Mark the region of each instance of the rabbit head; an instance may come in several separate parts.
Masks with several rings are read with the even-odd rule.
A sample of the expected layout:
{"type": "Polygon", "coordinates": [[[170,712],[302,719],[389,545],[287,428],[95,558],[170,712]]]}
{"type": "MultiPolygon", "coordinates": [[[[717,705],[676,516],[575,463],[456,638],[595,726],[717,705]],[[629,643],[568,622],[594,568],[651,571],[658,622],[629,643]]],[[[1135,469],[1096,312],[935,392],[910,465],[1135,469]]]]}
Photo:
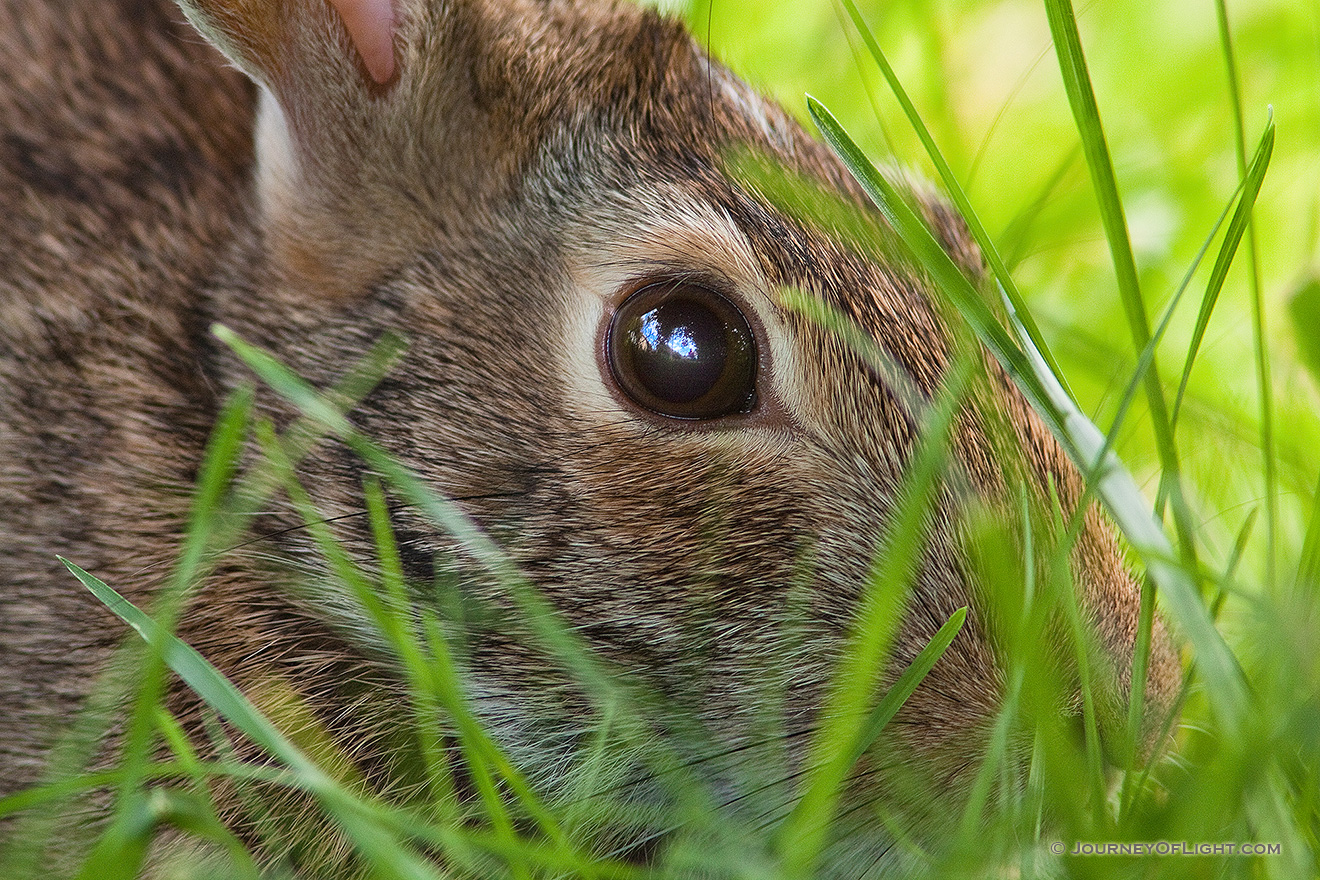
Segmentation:
{"type": "MultiPolygon", "coordinates": [[[[402,331],[410,342],[402,362],[350,413],[355,424],[473,518],[591,650],[658,693],[723,746],[750,749],[773,702],[785,770],[779,783],[791,790],[878,559],[883,560],[926,418],[958,361],[959,335],[925,275],[880,244],[869,245],[772,200],[737,157],[752,157],[848,206],[884,242],[889,233],[841,164],[790,117],[706,56],[679,24],[626,3],[577,0],[345,0],[333,7],[318,0],[182,0],[189,19],[261,87],[253,193],[224,271],[207,293],[213,316],[320,385],[329,385],[385,331],[402,331]],[[884,369],[859,346],[792,305],[787,290],[824,303],[884,356],[884,369]]],[[[948,439],[948,474],[934,491],[881,687],[886,687],[958,608],[972,608],[967,625],[853,772],[849,796],[864,804],[885,796],[888,774],[916,766],[940,797],[956,797],[972,779],[1005,692],[1006,649],[966,515],[975,510],[1017,519],[1023,498],[1045,510],[1055,495],[1066,517],[1082,502],[1082,480],[1030,407],[989,357],[977,357],[972,390],[959,404],[948,439]]],[[[399,703],[388,696],[400,688],[378,634],[309,556],[299,532],[271,540],[298,573],[229,569],[199,598],[184,630],[199,648],[250,690],[271,679],[291,683],[366,764],[381,763],[399,703]]],[[[582,693],[522,625],[502,617],[469,635],[464,659],[474,709],[541,784],[553,788],[589,733],[582,693]]],[[[1102,728],[1117,733],[1125,720],[1140,598],[1107,523],[1089,507],[1068,557],[1099,669],[1102,728]]],[[[508,595],[451,536],[401,506],[393,515],[407,569],[422,586],[454,574],[463,597],[508,610],[508,595]]],[[[327,519],[361,510],[362,463],[330,446],[305,461],[301,475],[327,519]]],[[[903,183],[952,258],[979,280],[981,259],[956,216],[923,188],[903,183]]],[[[1158,622],[1148,677],[1145,737],[1152,737],[1176,692],[1178,662],[1158,622]]],[[[248,379],[237,363],[217,351],[213,371],[223,385],[248,379]]],[[[366,551],[370,539],[347,518],[341,533],[366,551]]],[[[1075,691],[1059,709],[1079,712],[1075,691]]]]}

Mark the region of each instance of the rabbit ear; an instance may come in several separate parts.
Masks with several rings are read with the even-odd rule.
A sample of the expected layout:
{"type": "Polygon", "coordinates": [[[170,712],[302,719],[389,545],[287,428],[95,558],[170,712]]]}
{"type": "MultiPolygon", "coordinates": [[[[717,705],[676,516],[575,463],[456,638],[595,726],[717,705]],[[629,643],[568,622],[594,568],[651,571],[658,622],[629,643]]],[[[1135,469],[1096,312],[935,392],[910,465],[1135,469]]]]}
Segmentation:
{"type": "Polygon", "coordinates": [[[366,242],[351,228],[353,219],[368,216],[391,222],[390,206],[380,202],[391,191],[379,182],[397,172],[400,133],[408,129],[399,119],[409,107],[403,76],[408,56],[400,23],[426,9],[424,0],[176,0],[191,23],[232,62],[262,87],[255,136],[257,201],[267,241],[282,262],[309,267],[315,284],[327,288],[350,287],[375,274],[383,261],[397,257],[390,242],[366,242]]]}
{"type": "Polygon", "coordinates": [[[329,74],[327,67],[345,69],[344,61],[356,61],[346,55],[354,50],[371,78],[382,85],[394,76],[394,0],[177,0],[191,23],[249,76],[280,94],[282,81],[312,67],[329,74]]]}
{"type": "Polygon", "coordinates": [[[368,71],[376,82],[384,84],[392,77],[394,65],[393,44],[394,16],[392,0],[330,0],[343,21],[352,40],[368,71]]]}

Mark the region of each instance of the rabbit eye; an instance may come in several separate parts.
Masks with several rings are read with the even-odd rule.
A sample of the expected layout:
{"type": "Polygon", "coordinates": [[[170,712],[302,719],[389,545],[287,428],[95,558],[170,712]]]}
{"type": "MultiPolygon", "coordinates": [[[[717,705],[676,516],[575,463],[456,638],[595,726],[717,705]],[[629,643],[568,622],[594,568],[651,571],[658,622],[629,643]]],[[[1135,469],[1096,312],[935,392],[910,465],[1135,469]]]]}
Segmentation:
{"type": "Polygon", "coordinates": [[[661,415],[681,419],[708,419],[751,410],[756,401],[755,391],[757,358],[754,335],[745,316],[728,299],[705,287],[685,282],[665,282],[647,286],[627,298],[614,314],[606,339],[606,358],[618,387],[636,404],[661,415]]]}

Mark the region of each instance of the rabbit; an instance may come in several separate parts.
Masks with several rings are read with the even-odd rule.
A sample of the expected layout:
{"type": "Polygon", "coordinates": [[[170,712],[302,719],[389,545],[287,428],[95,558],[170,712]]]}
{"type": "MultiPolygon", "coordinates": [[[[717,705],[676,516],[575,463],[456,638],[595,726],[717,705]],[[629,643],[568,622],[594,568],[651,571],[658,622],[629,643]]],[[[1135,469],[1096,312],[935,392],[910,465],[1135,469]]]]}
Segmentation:
{"type": "MultiPolygon", "coordinates": [[[[0,210],[0,729],[0,797],[35,783],[55,734],[77,714],[124,633],[55,559],[62,554],[147,608],[176,555],[208,433],[226,395],[253,376],[208,329],[218,322],[327,389],[387,331],[407,335],[403,358],[349,414],[355,425],[457,506],[493,539],[588,649],[693,717],[722,746],[750,749],[773,691],[792,788],[922,432],[909,398],[934,399],[952,369],[956,335],[930,281],[905,261],[795,215],[732,167],[740,150],[834,195],[882,232],[884,224],[840,162],[789,115],[706,54],[676,20],[620,0],[180,0],[181,12],[163,0],[5,0],[0,5],[0,210]],[[863,331],[904,375],[894,382],[850,345],[782,300],[786,288],[817,296],[863,331]]],[[[1088,503],[1070,559],[1080,608],[1097,647],[1106,740],[1125,722],[1140,598],[1113,532],[1058,443],[988,355],[949,436],[950,474],[936,498],[881,686],[903,669],[958,608],[971,608],[966,625],[851,776],[845,796],[869,804],[904,766],[930,780],[937,812],[950,812],[974,778],[1005,689],[1005,657],[961,512],[1014,509],[1019,487],[1044,506],[1055,492],[1066,515],[1088,503]]],[[[399,788],[396,728],[406,710],[399,670],[355,603],[326,574],[290,505],[274,504],[257,530],[265,539],[224,559],[188,602],[177,631],[248,695],[276,683],[296,693],[375,786],[399,788]]],[[[407,574],[423,586],[452,575],[463,598],[497,610],[468,636],[464,666],[472,708],[539,789],[553,792],[590,734],[579,689],[506,611],[508,598],[457,541],[402,504],[390,508],[407,574]]],[[[299,465],[299,478],[343,540],[365,554],[373,544],[362,511],[364,464],[341,445],[323,443],[299,465]]],[[[1143,754],[1153,753],[1182,676],[1171,634],[1157,618],[1145,688],[1143,754]]],[[[960,219],[927,187],[896,174],[956,264],[982,284],[982,259],[960,219]]],[[[821,876],[857,876],[849,864],[891,864],[880,823],[858,821],[821,876]]],[[[171,704],[200,743],[201,709],[179,685],[171,704]]],[[[265,391],[261,410],[286,425],[296,412],[265,391]]]]}

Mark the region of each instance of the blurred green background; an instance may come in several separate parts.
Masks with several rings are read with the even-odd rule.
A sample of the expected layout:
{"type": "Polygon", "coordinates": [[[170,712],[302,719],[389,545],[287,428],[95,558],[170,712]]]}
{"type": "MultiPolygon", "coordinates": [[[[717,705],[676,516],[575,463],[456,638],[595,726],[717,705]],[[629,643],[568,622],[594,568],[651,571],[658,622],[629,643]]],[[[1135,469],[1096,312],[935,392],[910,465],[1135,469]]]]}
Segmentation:
{"type": "MultiPolygon", "coordinates": [[[[857,0],[870,26],[1015,274],[1083,407],[1106,430],[1136,361],[1089,178],[1052,48],[1044,4],[1033,0],[857,0]]],[[[1238,185],[1233,108],[1214,0],[1099,0],[1076,6],[1082,38],[1118,176],[1151,324],[1156,324],[1238,185]]],[[[1320,4],[1313,0],[1228,0],[1227,11],[1239,71],[1248,158],[1254,152],[1272,108],[1278,134],[1273,159],[1257,204],[1255,230],[1273,389],[1281,513],[1276,552],[1295,559],[1315,494],[1320,451],[1317,386],[1301,365],[1288,303],[1320,268],[1320,4]]],[[[822,100],[877,161],[894,161],[934,178],[926,155],[839,5],[831,0],[695,0],[672,4],[723,61],[806,120],[804,91],[822,100]]],[[[1249,512],[1263,503],[1259,400],[1252,341],[1249,251],[1244,244],[1219,300],[1191,380],[1178,434],[1192,500],[1219,567],[1249,512]]],[[[1160,353],[1161,374],[1172,398],[1217,246],[1216,240],[1182,302],[1160,353]]],[[[1120,435],[1117,450],[1153,498],[1158,472],[1153,438],[1140,396],[1120,435]]],[[[1260,523],[1242,569],[1248,581],[1264,572],[1260,523]]],[[[1303,326],[1314,341],[1320,328],[1303,326]]]]}

